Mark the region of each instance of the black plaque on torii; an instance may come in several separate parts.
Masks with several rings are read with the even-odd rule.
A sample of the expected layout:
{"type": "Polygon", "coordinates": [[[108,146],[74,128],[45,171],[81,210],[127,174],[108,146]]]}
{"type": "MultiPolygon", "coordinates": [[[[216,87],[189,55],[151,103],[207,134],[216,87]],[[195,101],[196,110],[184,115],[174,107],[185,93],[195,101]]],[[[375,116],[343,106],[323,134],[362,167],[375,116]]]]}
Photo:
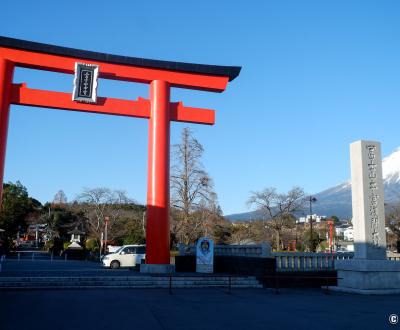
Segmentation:
{"type": "Polygon", "coordinates": [[[83,102],[90,103],[96,103],[97,99],[97,81],[98,79],[99,65],[80,63],[76,62],[75,65],[75,76],[74,80],[73,101],[83,102]]]}

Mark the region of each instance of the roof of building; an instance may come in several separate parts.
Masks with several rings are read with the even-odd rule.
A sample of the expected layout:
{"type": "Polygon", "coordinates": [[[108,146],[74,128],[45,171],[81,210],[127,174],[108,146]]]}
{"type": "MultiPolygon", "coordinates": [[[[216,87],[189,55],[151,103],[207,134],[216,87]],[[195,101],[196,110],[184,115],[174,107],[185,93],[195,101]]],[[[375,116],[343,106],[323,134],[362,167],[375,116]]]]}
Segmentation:
{"type": "Polygon", "coordinates": [[[212,75],[229,77],[229,81],[231,81],[239,75],[241,67],[237,66],[226,66],[199,64],[191,63],[167,61],[124,56],[90,51],[41,43],[18,39],[0,36],[0,46],[17,49],[32,51],[49,54],[66,56],[118,64],[159,69],[192,73],[199,74],[212,75]]]}
{"type": "Polygon", "coordinates": [[[68,249],[83,249],[82,246],[81,246],[76,242],[72,242],[68,247],[68,249]]]}

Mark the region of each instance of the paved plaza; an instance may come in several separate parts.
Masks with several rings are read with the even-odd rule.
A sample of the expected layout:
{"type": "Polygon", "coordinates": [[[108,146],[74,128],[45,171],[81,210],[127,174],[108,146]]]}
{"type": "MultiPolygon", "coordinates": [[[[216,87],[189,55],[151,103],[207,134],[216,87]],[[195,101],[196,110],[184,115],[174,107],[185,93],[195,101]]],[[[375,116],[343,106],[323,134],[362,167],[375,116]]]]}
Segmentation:
{"type": "Polygon", "coordinates": [[[153,329],[267,329],[396,329],[400,325],[389,325],[388,316],[393,313],[400,314],[400,296],[364,296],[340,294],[325,295],[319,290],[283,290],[278,295],[266,289],[242,289],[234,290],[231,295],[220,289],[180,289],[169,295],[168,290],[158,289],[96,289],[92,290],[56,290],[0,291],[0,314],[2,330],[15,330],[21,327],[32,329],[50,330],[77,329],[153,329]]]}
{"type": "MultiPolygon", "coordinates": [[[[22,327],[32,330],[95,329],[153,329],[231,329],[386,329],[400,329],[400,325],[391,325],[388,320],[391,313],[400,314],[400,296],[365,296],[334,293],[327,295],[321,289],[282,289],[278,295],[272,289],[233,289],[230,295],[224,288],[205,288],[201,289],[174,289],[171,296],[168,289],[100,289],[4,290],[0,290],[0,330],[16,330],[22,327]]],[[[91,262],[67,261],[23,261],[9,260],[3,264],[2,276],[61,276],[82,276],[98,274],[102,276],[109,274],[116,276],[136,275],[136,271],[102,269],[99,264],[91,262]]]]}

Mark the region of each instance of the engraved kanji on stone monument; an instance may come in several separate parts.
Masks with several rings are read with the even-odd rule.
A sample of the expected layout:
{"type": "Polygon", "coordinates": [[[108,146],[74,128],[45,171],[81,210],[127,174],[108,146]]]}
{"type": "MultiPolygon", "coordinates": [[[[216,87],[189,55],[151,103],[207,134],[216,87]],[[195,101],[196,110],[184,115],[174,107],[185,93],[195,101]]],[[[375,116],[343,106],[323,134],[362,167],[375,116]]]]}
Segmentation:
{"type": "Polygon", "coordinates": [[[75,101],[90,103],[96,103],[97,99],[97,82],[99,69],[99,65],[81,63],[75,62],[75,69],[74,86],[72,100],[75,101]]]}
{"type": "Polygon", "coordinates": [[[386,259],[386,236],[385,229],[384,198],[382,172],[381,148],[379,142],[371,141],[356,141],[350,145],[351,161],[352,193],[353,224],[354,228],[355,254],[355,258],[368,259],[386,259]]]}

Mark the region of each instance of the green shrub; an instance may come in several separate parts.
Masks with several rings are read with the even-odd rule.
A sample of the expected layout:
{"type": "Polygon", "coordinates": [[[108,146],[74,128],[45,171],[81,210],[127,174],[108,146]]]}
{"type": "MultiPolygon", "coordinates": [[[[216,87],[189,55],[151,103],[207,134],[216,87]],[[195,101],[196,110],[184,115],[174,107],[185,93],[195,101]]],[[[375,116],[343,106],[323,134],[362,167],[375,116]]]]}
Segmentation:
{"type": "Polygon", "coordinates": [[[136,244],[143,244],[145,243],[145,239],[141,236],[135,235],[136,234],[131,235],[133,234],[130,235],[123,238],[123,245],[136,244]]]}
{"type": "Polygon", "coordinates": [[[47,251],[49,251],[53,249],[54,245],[54,241],[53,240],[49,240],[47,241],[46,242],[44,248],[47,251]]]}
{"type": "Polygon", "coordinates": [[[318,247],[319,252],[320,251],[325,251],[329,249],[329,245],[327,241],[321,241],[318,247]]]}
{"type": "Polygon", "coordinates": [[[63,243],[63,249],[66,250],[71,243],[72,242],[67,242],[69,241],[63,243]]]}
{"type": "Polygon", "coordinates": [[[98,252],[99,250],[99,245],[97,240],[93,238],[90,238],[86,240],[85,245],[86,249],[91,252],[98,252]]]}

